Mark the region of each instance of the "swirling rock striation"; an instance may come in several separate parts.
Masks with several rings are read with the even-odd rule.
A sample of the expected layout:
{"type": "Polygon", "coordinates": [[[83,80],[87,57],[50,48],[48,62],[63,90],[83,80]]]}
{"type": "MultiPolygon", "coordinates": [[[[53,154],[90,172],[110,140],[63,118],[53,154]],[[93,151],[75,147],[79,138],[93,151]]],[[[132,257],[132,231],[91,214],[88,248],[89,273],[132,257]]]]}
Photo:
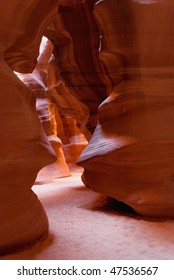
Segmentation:
{"type": "Polygon", "coordinates": [[[101,35],[101,41],[100,58],[105,68],[112,85],[112,90],[109,96],[99,107],[99,122],[88,145],[77,162],[84,167],[83,182],[94,190],[108,195],[126,203],[139,213],[143,215],[174,218],[174,189],[173,170],[174,132],[173,128],[174,118],[173,112],[174,108],[173,96],[174,92],[174,53],[173,49],[174,39],[173,19],[174,5],[172,1],[141,1],[125,0],[121,1],[105,0],[96,2],[94,13],[101,35]]]}
{"type": "Polygon", "coordinates": [[[34,95],[16,76],[11,69],[23,72],[31,72],[35,66],[39,50],[39,46],[43,31],[52,18],[56,14],[57,6],[57,1],[51,0],[42,1],[38,0],[34,1],[30,0],[25,2],[21,0],[2,0],[0,3],[0,49],[0,87],[1,91],[0,100],[0,122],[1,126],[0,149],[0,176],[1,180],[0,191],[0,253],[30,244],[45,234],[48,230],[48,221],[44,210],[40,202],[37,197],[31,189],[39,170],[46,165],[56,160],[55,155],[41,127],[36,111],[35,104],[36,100],[34,95]]]}
{"type": "Polygon", "coordinates": [[[97,122],[98,118],[97,110],[102,101],[107,97],[107,91],[110,84],[105,75],[104,74],[104,70],[98,56],[98,50],[100,47],[100,35],[93,16],[94,1],[87,0],[83,1],[79,0],[75,1],[71,0],[60,0],[58,8],[58,16],[52,24],[45,32],[46,36],[51,40],[54,46],[54,53],[56,58],[56,62],[62,79],[63,79],[65,85],[71,93],[80,102],[86,105],[90,113],[86,126],[89,131],[93,132],[97,122]]]}

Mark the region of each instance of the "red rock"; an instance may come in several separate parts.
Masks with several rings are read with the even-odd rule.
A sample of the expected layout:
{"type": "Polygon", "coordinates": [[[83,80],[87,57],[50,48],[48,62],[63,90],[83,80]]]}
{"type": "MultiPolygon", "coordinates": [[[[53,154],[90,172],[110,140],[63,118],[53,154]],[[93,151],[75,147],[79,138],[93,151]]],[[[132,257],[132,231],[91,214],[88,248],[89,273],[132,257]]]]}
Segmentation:
{"type": "Polygon", "coordinates": [[[85,169],[83,176],[84,183],[96,191],[104,193],[127,204],[140,214],[156,217],[174,217],[173,199],[174,195],[173,168],[173,158],[174,136],[173,125],[174,119],[173,115],[174,69],[173,51],[174,33],[171,29],[171,25],[174,6],[171,1],[121,1],[107,0],[96,3],[94,14],[101,33],[101,44],[100,57],[106,69],[108,76],[112,83],[113,87],[109,97],[99,106],[99,122],[90,142],[77,162],[85,169]]]}
{"type": "Polygon", "coordinates": [[[37,197],[31,189],[38,172],[41,168],[55,160],[55,155],[49,144],[41,127],[35,107],[35,96],[16,76],[9,67],[9,66],[14,70],[27,72],[32,70],[35,66],[39,45],[43,30],[55,14],[56,11],[57,1],[30,1],[25,2],[20,0],[7,1],[1,0],[0,5],[0,81],[1,94],[0,97],[0,120],[1,126],[0,149],[0,176],[1,180],[0,193],[0,252],[10,250],[13,248],[25,246],[37,240],[48,231],[48,221],[44,210],[40,202],[37,197]]]}

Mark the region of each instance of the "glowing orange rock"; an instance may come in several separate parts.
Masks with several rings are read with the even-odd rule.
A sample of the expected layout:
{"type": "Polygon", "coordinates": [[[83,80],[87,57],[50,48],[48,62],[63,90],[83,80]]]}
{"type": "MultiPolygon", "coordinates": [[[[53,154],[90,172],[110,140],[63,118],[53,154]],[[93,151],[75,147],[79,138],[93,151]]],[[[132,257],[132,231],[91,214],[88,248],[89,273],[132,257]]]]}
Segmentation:
{"type": "Polygon", "coordinates": [[[174,5],[172,1],[143,1],[125,0],[121,1],[109,0],[103,0],[96,3],[94,14],[101,33],[101,41],[100,58],[105,68],[113,87],[109,97],[99,106],[99,123],[87,147],[82,154],[77,162],[85,168],[83,176],[83,182],[94,190],[108,195],[124,202],[134,208],[140,214],[158,217],[167,217],[174,218],[174,158],[173,154],[174,148],[174,132],[173,128],[174,118],[174,104],[173,100],[174,90],[174,53],[173,48],[174,40],[173,19],[174,5]]]}
{"type": "Polygon", "coordinates": [[[43,30],[50,20],[56,13],[57,1],[52,0],[40,1],[42,0],[34,1],[30,0],[24,3],[22,0],[2,0],[0,3],[0,85],[1,92],[0,97],[0,124],[1,128],[0,145],[0,176],[1,180],[0,193],[0,253],[10,250],[17,247],[23,246],[35,241],[48,231],[48,221],[44,210],[40,202],[37,197],[31,189],[37,174],[41,168],[55,160],[55,155],[44,134],[37,115],[35,107],[35,96],[16,76],[9,67],[10,66],[13,70],[27,72],[32,71],[35,66],[39,46],[43,30]],[[4,61],[5,56],[6,62],[4,61]]]}

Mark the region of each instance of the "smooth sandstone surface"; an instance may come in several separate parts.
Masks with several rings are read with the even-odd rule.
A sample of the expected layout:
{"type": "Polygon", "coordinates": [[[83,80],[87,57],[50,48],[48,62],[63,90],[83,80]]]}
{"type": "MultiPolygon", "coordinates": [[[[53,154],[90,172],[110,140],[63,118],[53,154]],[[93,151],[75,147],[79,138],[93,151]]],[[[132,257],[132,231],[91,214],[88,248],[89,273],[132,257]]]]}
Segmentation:
{"type": "Polygon", "coordinates": [[[0,253],[16,247],[26,245],[40,238],[48,229],[48,222],[47,217],[37,197],[31,189],[38,173],[41,168],[54,162],[56,157],[44,133],[36,111],[36,95],[16,77],[13,71],[24,73],[31,73],[36,66],[39,53],[39,47],[43,34],[52,41],[54,58],[51,62],[47,78],[49,93],[58,108],[63,110],[65,116],[73,117],[86,137],[90,141],[78,160],[78,164],[84,168],[82,179],[84,183],[95,191],[100,192],[115,198],[127,204],[140,214],[155,217],[163,217],[174,218],[173,152],[174,148],[173,112],[174,76],[174,54],[173,49],[174,35],[173,22],[174,4],[172,0],[124,0],[120,1],[112,0],[102,0],[98,1],[88,0],[38,0],[34,1],[30,0],[25,3],[21,0],[1,0],[0,5],[0,114],[1,133],[0,142],[0,176],[1,180],[0,193],[0,253]]]}
{"type": "MultiPolygon", "coordinates": [[[[48,88],[48,77],[49,61],[52,55],[52,51],[53,47],[50,41],[43,37],[41,43],[39,51],[39,55],[35,69],[32,73],[17,73],[15,72],[22,82],[35,94],[36,98],[36,110],[38,114],[41,124],[49,142],[53,149],[56,155],[57,159],[54,163],[49,164],[49,165],[44,167],[39,173],[36,180],[41,183],[46,180],[56,178],[70,176],[71,174],[69,169],[66,163],[62,148],[62,143],[61,139],[57,137],[56,116],[55,117],[56,110],[55,105],[50,101],[48,92],[49,92],[48,88]]],[[[49,80],[51,80],[51,77],[49,77],[49,80]]]]}
{"type": "Polygon", "coordinates": [[[44,27],[49,23],[51,17],[56,13],[57,1],[34,1],[30,0],[25,3],[20,0],[5,1],[3,0],[0,3],[0,87],[1,91],[0,98],[0,122],[1,126],[0,149],[0,176],[1,180],[0,191],[0,253],[22,246],[28,245],[38,239],[48,231],[48,221],[44,210],[40,202],[37,197],[31,189],[39,170],[46,165],[53,162],[56,158],[54,152],[49,144],[45,135],[41,127],[35,107],[36,99],[34,95],[16,76],[11,69],[18,71],[27,72],[31,71],[35,66],[36,59],[38,55],[38,49],[44,27]],[[37,20],[33,21],[34,17],[37,20]]]}
{"type": "Polygon", "coordinates": [[[173,204],[174,192],[173,169],[174,134],[173,127],[174,117],[173,113],[174,107],[173,99],[174,89],[174,77],[173,48],[174,36],[172,15],[174,10],[174,5],[172,1],[119,1],[109,0],[107,1],[98,1],[95,6],[94,13],[101,35],[101,42],[100,57],[106,69],[113,86],[109,96],[99,107],[99,122],[91,140],[77,162],[84,167],[83,182],[94,190],[108,195],[126,203],[139,213],[143,215],[174,218],[174,209],[173,204]]]}
{"type": "Polygon", "coordinates": [[[98,54],[98,50],[100,46],[100,35],[93,16],[93,11],[94,1],[84,0],[86,1],[59,0],[58,12],[58,16],[49,28],[45,31],[45,35],[51,40],[54,46],[54,52],[58,69],[59,69],[60,75],[66,87],[75,98],[81,103],[86,106],[89,111],[89,115],[86,124],[87,129],[92,133],[95,129],[98,118],[98,107],[103,100],[107,97],[107,78],[104,73],[98,54]]]}

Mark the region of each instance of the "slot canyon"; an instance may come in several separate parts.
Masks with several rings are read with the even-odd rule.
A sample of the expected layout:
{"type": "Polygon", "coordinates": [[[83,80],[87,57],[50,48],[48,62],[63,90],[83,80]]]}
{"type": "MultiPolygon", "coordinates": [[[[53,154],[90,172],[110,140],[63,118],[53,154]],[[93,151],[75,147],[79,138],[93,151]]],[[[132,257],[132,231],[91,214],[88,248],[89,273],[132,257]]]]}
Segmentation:
{"type": "Polygon", "coordinates": [[[0,4],[0,126],[1,130],[0,147],[0,259],[35,258],[75,259],[156,258],[173,258],[174,230],[174,159],[172,153],[174,153],[174,103],[174,37],[174,2],[169,0],[2,0],[0,4]],[[57,252],[49,256],[37,252],[48,250],[50,243],[54,252],[54,238],[57,242],[57,252]],[[122,247],[127,246],[129,253],[120,252],[122,247]],[[135,245],[138,238],[142,244],[142,249],[135,245]],[[51,229],[56,226],[58,237],[51,229]],[[69,246],[72,250],[60,253],[69,246]],[[144,233],[148,241],[143,243],[144,233]],[[155,250],[150,252],[153,242],[155,250]],[[168,252],[164,253],[166,247],[168,252]]]}

